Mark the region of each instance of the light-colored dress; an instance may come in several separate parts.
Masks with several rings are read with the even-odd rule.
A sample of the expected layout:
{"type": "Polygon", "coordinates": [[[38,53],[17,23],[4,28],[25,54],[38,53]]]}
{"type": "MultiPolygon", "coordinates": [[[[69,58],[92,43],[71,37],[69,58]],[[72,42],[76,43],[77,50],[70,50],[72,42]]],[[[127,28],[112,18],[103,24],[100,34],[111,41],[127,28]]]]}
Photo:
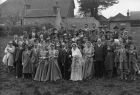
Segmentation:
{"type": "Polygon", "coordinates": [[[119,69],[123,71],[127,71],[126,72],[128,71],[128,66],[126,53],[126,49],[119,49],[119,69]]]}
{"type": "Polygon", "coordinates": [[[49,50],[49,57],[48,70],[47,75],[45,81],[55,81],[61,79],[62,79],[62,75],[59,67],[58,64],[57,57],[58,59],[58,51],[56,50],[49,50]]]}
{"type": "Polygon", "coordinates": [[[43,50],[45,51],[41,50],[40,50],[39,54],[40,54],[39,60],[39,64],[37,68],[37,69],[34,80],[38,81],[42,81],[42,77],[44,69],[44,67],[47,61],[46,58],[47,51],[43,50]]]}
{"type": "Polygon", "coordinates": [[[83,79],[91,79],[93,77],[94,71],[94,65],[93,60],[94,48],[92,46],[89,48],[84,47],[86,48],[84,48],[83,53],[84,56],[83,56],[85,63],[83,66],[83,79]]]}
{"type": "Polygon", "coordinates": [[[75,49],[72,49],[72,59],[71,72],[71,80],[76,81],[84,79],[82,77],[82,64],[83,62],[82,55],[79,49],[77,48],[78,49],[73,50],[75,49]]]}

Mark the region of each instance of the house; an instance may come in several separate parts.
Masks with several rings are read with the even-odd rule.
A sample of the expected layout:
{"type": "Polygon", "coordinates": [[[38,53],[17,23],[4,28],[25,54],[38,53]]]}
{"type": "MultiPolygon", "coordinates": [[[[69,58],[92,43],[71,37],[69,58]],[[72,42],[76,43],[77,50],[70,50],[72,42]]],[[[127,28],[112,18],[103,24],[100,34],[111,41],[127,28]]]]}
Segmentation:
{"type": "Polygon", "coordinates": [[[129,34],[133,37],[134,41],[139,48],[140,48],[140,40],[139,42],[140,38],[140,11],[133,11],[129,12],[128,10],[127,15],[128,16],[124,16],[124,15],[120,13],[115,16],[110,18],[109,21],[109,25],[111,30],[113,30],[114,27],[117,26],[120,28],[126,28],[129,32],[129,34]]]}
{"type": "Polygon", "coordinates": [[[133,37],[134,40],[139,50],[140,50],[140,11],[133,11],[129,13],[129,18],[128,22],[130,23],[131,31],[130,29],[131,33],[130,31],[132,37],[133,37]]]}
{"type": "Polygon", "coordinates": [[[75,5],[73,0],[7,0],[7,1],[0,5],[0,10],[2,17],[18,15],[19,16],[22,18],[23,18],[24,24],[33,24],[37,23],[38,24],[47,23],[51,23],[53,24],[57,14],[57,8],[60,8],[62,17],[63,19],[65,18],[74,17],[74,11],[75,5]]]}
{"type": "Polygon", "coordinates": [[[110,30],[113,30],[114,27],[117,26],[120,28],[128,28],[126,29],[130,30],[130,22],[128,21],[129,17],[127,16],[122,15],[124,14],[118,13],[116,16],[109,18],[109,26],[110,30]]]}
{"type": "Polygon", "coordinates": [[[109,26],[109,23],[107,18],[102,15],[101,16],[100,14],[98,19],[101,25],[104,26],[109,26]]]}

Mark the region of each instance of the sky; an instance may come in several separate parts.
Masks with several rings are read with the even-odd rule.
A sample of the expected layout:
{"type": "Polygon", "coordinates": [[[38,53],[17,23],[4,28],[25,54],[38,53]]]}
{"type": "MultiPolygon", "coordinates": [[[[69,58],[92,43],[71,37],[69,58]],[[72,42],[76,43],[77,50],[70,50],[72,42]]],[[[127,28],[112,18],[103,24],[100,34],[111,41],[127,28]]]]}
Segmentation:
{"type": "MultiPolygon", "coordinates": [[[[101,11],[101,14],[108,18],[116,15],[119,13],[121,13],[125,15],[126,15],[128,10],[131,11],[140,11],[140,0],[119,0],[119,3],[114,5],[110,7],[105,10],[101,11]]],[[[77,2],[77,0],[75,0],[76,10],[75,8],[75,12],[76,14],[78,10],[78,6],[79,6],[77,2]]]]}
{"type": "MultiPolygon", "coordinates": [[[[114,5],[110,7],[105,10],[101,11],[101,14],[108,18],[116,15],[119,13],[121,13],[125,15],[126,15],[126,14],[128,10],[131,11],[140,11],[140,0],[119,0],[119,3],[114,5]]],[[[75,2],[76,7],[75,12],[75,14],[77,14],[79,7],[78,2],[77,4],[77,0],[74,0],[75,2]]],[[[0,4],[1,3],[6,0],[0,0],[0,4]]]]}

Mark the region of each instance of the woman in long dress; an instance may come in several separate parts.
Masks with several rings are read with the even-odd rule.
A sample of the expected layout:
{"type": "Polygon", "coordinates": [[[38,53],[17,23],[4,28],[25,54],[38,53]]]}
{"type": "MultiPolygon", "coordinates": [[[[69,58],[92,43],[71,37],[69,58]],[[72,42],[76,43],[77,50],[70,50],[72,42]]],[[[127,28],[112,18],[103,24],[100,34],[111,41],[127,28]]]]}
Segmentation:
{"type": "Polygon", "coordinates": [[[50,44],[49,54],[49,58],[48,71],[47,76],[45,81],[55,81],[61,79],[62,79],[62,75],[59,67],[58,64],[57,57],[58,59],[58,52],[59,51],[55,50],[55,48],[54,44],[50,44]]]}
{"type": "Polygon", "coordinates": [[[37,68],[37,69],[34,80],[37,81],[42,81],[42,77],[44,69],[45,64],[48,64],[46,63],[47,61],[47,52],[45,47],[41,46],[40,45],[39,56],[39,64],[37,68]]]}
{"type": "Polygon", "coordinates": [[[83,67],[83,79],[91,79],[93,77],[94,71],[94,65],[93,61],[94,49],[92,43],[89,41],[87,41],[83,51],[83,56],[85,63],[83,67]]]}
{"type": "Polygon", "coordinates": [[[82,55],[79,49],[78,48],[76,43],[73,43],[72,46],[72,59],[71,72],[71,80],[75,81],[82,80],[82,55]]]}
{"type": "Polygon", "coordinates": [[[47,77],[49,65],[48,59],[49,57],[48,51],[48,47],[49,46],[45,45],[46,51],[46,58],[44,66],[42,75],[41,80],[41,81],[45,81],[43,82],[47,81],[47,77]]]}

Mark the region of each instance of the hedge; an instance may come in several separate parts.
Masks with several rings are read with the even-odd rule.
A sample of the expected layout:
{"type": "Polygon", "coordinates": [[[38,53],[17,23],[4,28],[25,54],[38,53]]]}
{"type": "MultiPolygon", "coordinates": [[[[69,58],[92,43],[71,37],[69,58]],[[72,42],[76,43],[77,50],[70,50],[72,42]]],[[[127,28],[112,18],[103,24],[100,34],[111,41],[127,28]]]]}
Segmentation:
{"type": "Polygon", "coordinates": [[[9,26],[11,27],[5,26],[0,26],[0,36],[4,36],[11,35],[9,36],[18,35],[22,35],[23,33],[23,31],[27,31],[29,34],[31,32],[31,28],[34,27],[35,27],[37,32],[41,30],[44,25],[46,28],[47,29],[53,28],[54,26],[48,23],[49,24],[43,24],[38,26],[32,25],[18,26],[9,26]]]}

